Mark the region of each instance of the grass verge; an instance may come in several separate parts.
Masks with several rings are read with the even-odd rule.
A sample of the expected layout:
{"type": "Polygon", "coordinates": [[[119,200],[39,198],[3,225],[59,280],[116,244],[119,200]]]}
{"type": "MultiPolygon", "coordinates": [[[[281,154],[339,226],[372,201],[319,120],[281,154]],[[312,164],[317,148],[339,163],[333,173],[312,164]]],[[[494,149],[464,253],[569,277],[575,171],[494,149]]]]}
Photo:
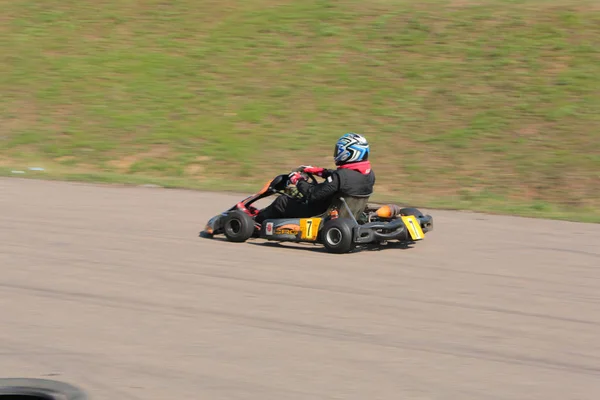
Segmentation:
{"type": "Polygon", "coordinates": [[[270,176],[303,164],[330,166],[333,141],[346,130],[364,133],[372,144],[372,159],[378,178],[378,198],[419,205],[595,221],[600,214],[600,8],[595,1],[489,0],[461,0],[414,2],[406,0],[338,1],[317,0],[181,1],[167,3],[156,0],[77,2],[73,0],[0,0],[3,11],[0,28],[0,167],[9,174],[8,167],[37,164],[47,167],[46,177],[124,182],[159,181],[182,187],[209,189],[240,188],[247,191],[270,176]]]}
{"type": "MultiPolygon", "coordinates": [[[[59,168],[49,171],[31,171],[27,168],[19,169],[0,167],[0,177],[15,177],[29,179],[35,179],[86,182],[100,184],[135,186],[154,186],[170,189],[186,189],[235,193],[241,195],[253,193],[265,182],[233,182],[225,180],[216,179],[209,181],[197,181],[186,178],[160,177],[138,174],[134,175],[97,171],[74,172],[59,168]],[[22,171],[23,173],[15,173],[13,171],[22,171]]],[[[503,199],[497,197],[489,198],[484,196],[478,197],[463,197],[459,196],[440,198],[423,203],[407,203],[396,195],[388,195],[376,194],[370,199],[374,202],[384,203],[390,202],[425,208],[448,210],[465,210],[490,214],[511,215],[534,218],[543,218],[576,222],[593,223],[600,223],[600,216],[593,209],[567,209],[557,207],[549,203],[539,202],[507,202],[503,199]]]]}

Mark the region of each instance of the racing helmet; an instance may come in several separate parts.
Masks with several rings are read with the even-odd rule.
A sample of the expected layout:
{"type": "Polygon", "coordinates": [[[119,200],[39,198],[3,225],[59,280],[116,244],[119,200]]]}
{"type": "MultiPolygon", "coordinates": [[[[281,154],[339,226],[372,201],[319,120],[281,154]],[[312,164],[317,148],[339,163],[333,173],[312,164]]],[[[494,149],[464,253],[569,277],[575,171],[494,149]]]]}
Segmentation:
{"type": "Polygon", "coordinates": [[[369,152],[370,148],[366,138],[358,134],[350,132],[340,137],[336,143],[333,155],[335,164],[339,166],[340,165],[368,160],[369,152]]]}

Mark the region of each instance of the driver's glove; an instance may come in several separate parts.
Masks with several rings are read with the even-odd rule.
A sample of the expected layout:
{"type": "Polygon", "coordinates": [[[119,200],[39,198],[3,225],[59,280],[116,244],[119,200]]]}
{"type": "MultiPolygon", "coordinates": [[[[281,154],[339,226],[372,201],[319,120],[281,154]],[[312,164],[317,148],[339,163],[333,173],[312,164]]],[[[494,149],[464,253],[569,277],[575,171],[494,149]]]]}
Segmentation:
{"type": "Polygon", "coordinates": [[[302,180],[306,180],[306,179],[302,173],[298,172],[293,172],[289,174],[288,179],[289,177],[289,181],[292,185],[296,185],[298,181],[302,180]]]}
{"type": "Polygon", "coordinates": [[[321,177],[323,176],[324,168],[309,166],[301,166],[299,169],[300,171],[316,175],[321,177]]]}

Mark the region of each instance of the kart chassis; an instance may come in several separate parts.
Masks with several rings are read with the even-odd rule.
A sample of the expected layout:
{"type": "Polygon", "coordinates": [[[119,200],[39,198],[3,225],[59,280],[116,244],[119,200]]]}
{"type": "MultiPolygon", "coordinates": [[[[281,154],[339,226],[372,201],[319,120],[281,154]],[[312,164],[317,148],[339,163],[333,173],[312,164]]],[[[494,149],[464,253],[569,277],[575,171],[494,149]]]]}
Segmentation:
{"type": "MultiPolygon", "coordinates": [[[[230,241],[243,242],[251,238],[261,238],[269,241],[323,244],[330,252],[345,253],[360,245],[385,243],[389,241],[414,242],[424,239],[426,233],[433,229],[433,218],[429,215],[425,215],[415,208],[402,208],[395,206],[396,213],[384,216],[379,212],[381,206],[366,203],[370,196],[349,198],[352,208],[344,196],[337,197],[330,208],[324,214],[307,218],[290,218],[266,219],[259,225],[255,223],[249,212],[252,204],[259,200],[272,195],[281,195],[293,197],[285,191],[288,175],[279,175],[269,182],[257,193],[247,197],[227,210],[211,218],[200,236],[211,237],[217,234],[224,234],[230,241]]],[[[313,182],[317,182],[313,174],[306,174],[313,182]]]]}

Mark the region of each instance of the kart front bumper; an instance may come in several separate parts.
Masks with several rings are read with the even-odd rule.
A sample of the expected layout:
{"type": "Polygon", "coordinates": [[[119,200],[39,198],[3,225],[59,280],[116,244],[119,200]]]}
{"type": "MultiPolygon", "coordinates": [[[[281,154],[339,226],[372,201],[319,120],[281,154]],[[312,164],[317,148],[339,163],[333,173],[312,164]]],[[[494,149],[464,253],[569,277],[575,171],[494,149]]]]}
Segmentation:
{"type": "Polygon", "coordinates": [[[419,217],[419,218],[423,232],[425,233],[429,232],[433,230],[433,217],[430,215],[426,215],[419,217]]]}

